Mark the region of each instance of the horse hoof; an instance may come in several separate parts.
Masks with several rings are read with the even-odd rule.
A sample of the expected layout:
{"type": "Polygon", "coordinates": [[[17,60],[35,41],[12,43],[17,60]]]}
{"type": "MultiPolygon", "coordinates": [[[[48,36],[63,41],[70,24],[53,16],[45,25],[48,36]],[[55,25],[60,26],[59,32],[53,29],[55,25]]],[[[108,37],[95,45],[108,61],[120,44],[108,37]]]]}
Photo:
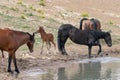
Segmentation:
{"type": "Polygon", "coordinates": [[[20,73],[19,70],[15,70],[15,72],[20,73]]]}
{"type": "Polygon", "coordinates": [[[68,54],[66,52],[62,52],[62,54],[67,56],[68,54]]]}
{"type": "Polygon", "coordinates": [[[7,72],[12,73],[14,72],[10,70],[6,70],[8,71],[7,72]]]}

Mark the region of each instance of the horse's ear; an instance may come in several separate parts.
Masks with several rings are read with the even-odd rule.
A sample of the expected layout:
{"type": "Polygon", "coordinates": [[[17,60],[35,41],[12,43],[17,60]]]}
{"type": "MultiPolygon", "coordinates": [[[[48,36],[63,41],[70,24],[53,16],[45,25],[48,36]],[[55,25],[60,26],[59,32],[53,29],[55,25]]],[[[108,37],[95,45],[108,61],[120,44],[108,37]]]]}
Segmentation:
{"type": "Polygon", "coordinates": [[[35,35],[35,33],[33,33],[33,38],[35,35]]]}
{"type": "Polygon", "coordinates": [[[41,27],[39,24],[39,29],[41,27]]]}
{"type": "Polygon", "coordinates": [[[43,30],[43,26],[39,26],[39,30],[40,29],[42,28],[43,30]]]}

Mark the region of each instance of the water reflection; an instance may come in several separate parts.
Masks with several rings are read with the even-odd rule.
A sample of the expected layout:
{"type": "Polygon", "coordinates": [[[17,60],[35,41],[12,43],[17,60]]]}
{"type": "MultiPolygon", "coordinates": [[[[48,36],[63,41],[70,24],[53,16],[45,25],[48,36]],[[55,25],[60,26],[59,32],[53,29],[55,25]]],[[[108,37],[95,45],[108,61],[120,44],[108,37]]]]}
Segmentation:
{"type": "Polygon", "coordinates": [[[74,63],[67,67],[61,67],[57,69],[50,69],[46,71],[48,72],[43,74],[43,71],[41,75],[40,72],[41,74],[41,70],[40,69],[38,73],[38,69],[35,73],[35,71],[30,72],[28,73],[27,73],[21,77],[19,75],[19,79],[20,78],[23,80],[120,80],[120,58],[119,60],[115,60],[111,61],[111,57],[110,60],[110,62],[108,62],[108,60],[109,58],[102,60],[104,59],[102,58],[103,59],[99,59],[102,61],[97,61],[97,59],[94,60],[96,61],[92,61],[92,60],[84,62],[84,61],[81,63],[74,63]],[[34,74],[32,73],[34,72],[35,75],[31,76],[30,75],[30,74],[34,74]],[[104,60],[106,62],[106,63],[103,63],[104,60]],[[107,62],[106,61],[105,60],[107,60],[107,62]]]}
{"type": "Polygon", "coordinates": [[[58,80],[93,80],[100,79],[101,64],[100,62],[96,62],[92,63],[94,62],[90,62],[88,63],[81,63],[77,65],[78,64],[73,64],[71,67],[67,68],[59,68],[58,71],[58,80]]]}
{"type": "Polygon", "coordinates": [[[63,67],[61,68],[59,68],[58,71],[58,80],[68,80],[67,76],[65,72],[65,68],[63,67]]]}
{"type": "Polygon", "coordinates": [[[58,80],[120,80],[120,68],[119,70],[120,65],[120,61],[118,62],[119,61],[115,62],[113,61],[112,63],[112,61],[105,63],[101,63],[101,61],[95,61],[91,62],[93,61],[88,61],[88,62],[76,64],[74,64],[66,68],[59,68],[58,71],[58,80]]]}
{"type": "Polygon", "coordinates": [[[79,74],[77,74],[71,79],[73,80],[80,80],[81,78],[81,80],[85,79],[88,80],[92,80],[99,79],[100,78],[101,64],[100,62],[96,62],[92,63],[94,62],[91,62],[87,63],[80,63],[79,66],[79,74]],[[75,79],[75,78],[76,78],[77,79],[75,79]]]}

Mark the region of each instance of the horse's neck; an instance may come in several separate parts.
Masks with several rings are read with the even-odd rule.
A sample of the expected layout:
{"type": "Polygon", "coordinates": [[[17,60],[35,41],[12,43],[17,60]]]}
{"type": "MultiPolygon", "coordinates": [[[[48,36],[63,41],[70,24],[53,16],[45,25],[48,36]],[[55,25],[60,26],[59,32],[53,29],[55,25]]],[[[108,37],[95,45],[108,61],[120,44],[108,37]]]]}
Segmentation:
{"type": "Polygon", "coordinates": [[[106,33],[101,31],[96,31],[98,32],[95,32],[96,37],[99,39],[103,39],[105,37],[106,33]]]}
{"type": "Polygon", "coordinates": [[[29,35],[23,32],[15,31],[15,33],[14,37],[18,45],[19,46],[20,46],[28,42],[29,38],[30,38],[29,35]]]}
{"type": "Polygon", "coordinates": [[[41,36],[42,37],[47,34],[44,30],[40,32],[41,36]]]}

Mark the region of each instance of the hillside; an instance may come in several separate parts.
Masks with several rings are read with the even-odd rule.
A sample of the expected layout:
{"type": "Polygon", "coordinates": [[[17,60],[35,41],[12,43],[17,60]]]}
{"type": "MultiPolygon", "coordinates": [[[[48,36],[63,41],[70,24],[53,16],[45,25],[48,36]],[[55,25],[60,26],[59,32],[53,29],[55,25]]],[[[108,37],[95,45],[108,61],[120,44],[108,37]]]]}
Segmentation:
{"type": "Polygon", "coordinates": [[[115,39],[120,39],[118,36],[119,36],[120,32],[119,33],[120,27],[120,22],[119,24],[120,18],[120,11],[119,13],[120,8],[118,2],[119,4],[119,0],[104,0],[106,1],[100,0],[83,0],[65,0],[64,2],[60,0],[21,0],[1,0],[0,9],[0,19],[1,17],[0,23],[1,21],[0,27],[9,27],[15,29],[27,31],[31,31],[29,32],[35,31],[38,27],[38,25],[43,25],[48,31],[55,32],[55,36],[57,32],[57,28],[63,23],[69,23],[74,25],[77,27],[79,27],[79,22],[83,15],[87,15],[90,18],[96,18],[100,20],[102,25],[102,29],[106,31],[112,31],[112,35],[114,35],[115,39]],[[55,31],[52,31],[53,30],[55,31]]]}

